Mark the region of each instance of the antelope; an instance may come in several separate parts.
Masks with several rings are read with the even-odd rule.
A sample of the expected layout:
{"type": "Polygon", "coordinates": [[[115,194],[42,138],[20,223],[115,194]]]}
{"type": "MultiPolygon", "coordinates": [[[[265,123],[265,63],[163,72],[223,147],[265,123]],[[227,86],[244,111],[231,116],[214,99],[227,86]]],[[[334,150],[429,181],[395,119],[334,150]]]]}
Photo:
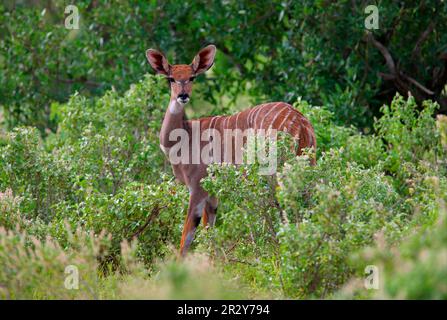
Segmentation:
{"type": "MultiPolygon", "coordinates": [[[[223,135],[225,130],[268,129],[274,129],[280,131],[287,132],[298,141],[297,155],[301,155],[304,148],[316,148],[316,140],[313,127],[308,119],[291,105],[283,102],[273,102],[261,104],[232,115],[208,117],[192,120],[187,120],[185,114],[185,105],[190,101],[194,79],[199,75],[204,73],[213,66],[217,47],[210,44],[199,51],[190,64],[183,64],[171,65],[162,53],[153,49],[147,49],[146,54],[149,63],[156,73],[164,76],[168,79],[170,87],[170,101],[165,114],[159,136],[160,148],[168,156],[177,143],[177,139],[172,139],[172,133],[176,130],[183,130],[188,137],[192,138],[194,125],[201,130],[211,130],[223,135]]],[[[180,246],[180,255],[184,256],[188,250],[193,240],[195,232],[202,218],[204,227],[211,227],[215,224],[218,202],[216,198],[209,195],[201,186],[201,179],[207,176],[207,168],[210,163],[200,159],[194,163],[171,163],[174,175],[179,181],[188,187],[190,196],[188,209],[183,229],[180,246]]],[[[194,142],[190,138],[187,147],[189,154],[195,153],[187,157],[190,159],[205,148],[205,142],[201,141],[195,146],[199,147],[194,151],[194,142]]],[[[315,157],[310,157],[311,164],[315,164],[315,157]]],[[[230,162],[235,161],[232,157],[230,162]]]]}

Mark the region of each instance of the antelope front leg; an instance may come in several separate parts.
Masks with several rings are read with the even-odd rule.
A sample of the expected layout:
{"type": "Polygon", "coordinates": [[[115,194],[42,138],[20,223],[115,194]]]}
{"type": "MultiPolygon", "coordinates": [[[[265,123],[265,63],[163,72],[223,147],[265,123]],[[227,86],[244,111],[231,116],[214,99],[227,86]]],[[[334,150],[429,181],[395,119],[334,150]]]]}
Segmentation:
{"type": "Polygon", "coordinates": [[[196,229],[199,223],[201,218],[207,201],[208,195],[204,190],[200,188],[199,190],[193,190],[190,195],[189,205],[187,214],[183,230],[181,242],[180,247],[180,255],[184,257],[191,244],[193,240],[196,229]]]}

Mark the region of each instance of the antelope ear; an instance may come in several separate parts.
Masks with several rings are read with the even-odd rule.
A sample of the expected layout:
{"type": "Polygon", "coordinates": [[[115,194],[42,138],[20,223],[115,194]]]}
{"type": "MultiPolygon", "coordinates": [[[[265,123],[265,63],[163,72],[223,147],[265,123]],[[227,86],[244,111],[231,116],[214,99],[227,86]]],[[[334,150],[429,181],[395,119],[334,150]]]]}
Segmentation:
{"type": "Polygon", "coordinates": [[[216,47],[213,45],[209,45],[204,48],[200,50],[198,54],[195,56],[191,65],[193,69],[195,74],[199,74],[204,72],[208,70],[214,64],[214,60],[216,52],[216,47]]]}
{"type": "Polygon", "coordinates": [[[170,66],[167,60],[163,54],[158,51],[154,49],[148,49],[146,52],[146,56],[148,60],[149,64],[150,64],[157,74],[162,74],[167,76],[169,74],[170,66]]]}

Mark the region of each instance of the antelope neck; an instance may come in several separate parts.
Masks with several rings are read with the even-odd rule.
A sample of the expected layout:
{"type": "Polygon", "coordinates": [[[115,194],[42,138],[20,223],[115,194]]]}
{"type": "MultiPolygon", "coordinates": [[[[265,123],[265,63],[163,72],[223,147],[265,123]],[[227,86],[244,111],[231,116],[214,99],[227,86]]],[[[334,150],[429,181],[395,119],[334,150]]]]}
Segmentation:
{"type": "Polygon", "coordinates": [[[185,115],[184,106],[178,102],[174,99],[171,99],[163,120],[162,126],[160,132],[160,144],[165,147],[169,148],[177,142],[175,141],[170,141],[169,136],[172,130],[184,128],[185,115]]]}

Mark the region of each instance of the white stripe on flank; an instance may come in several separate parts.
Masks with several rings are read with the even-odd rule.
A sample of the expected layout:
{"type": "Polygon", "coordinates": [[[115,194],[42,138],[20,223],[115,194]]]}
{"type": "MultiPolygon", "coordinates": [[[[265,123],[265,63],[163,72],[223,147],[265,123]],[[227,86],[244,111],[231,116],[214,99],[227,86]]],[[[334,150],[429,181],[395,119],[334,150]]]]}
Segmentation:
{"type": "Polygon", "coordinates": [[[270,124],[269,127],[272,127],[274,123],[278,117],[282,112],[288,108],[288,105],[286,104],[281,111],[278,112],[273,119],[270,124]]]}
{"type": "Polygon", "coordinates": [[[226,128],[225,123],[228,119],[228,117],[227,116],[223,116],[222,125],[222,130],[224,130],[226,128]]]}
{"type": "Polygon", "coordinates": [[[210,124],[208,129],[211,129],[212,127],[212,125],[213,123],[216,118],[217,117],[212,117],[211,121],[210,119],[210,124]]]}
{"type": "Polygon", "coordinates": [[[227,127],[228,121],[230,117],[228,116],[227,115],[223,122],[223,129],[226,129],[227,127]]]}
{"type": "Polygon", "coordinates": [[[230,116],[228,121],[227,124],[227,126],[229,121],[230,125],[231,127],[232,125],[232,118],[236,116],[235,114],[234,114],[230,116]]]}
{"type": "Polygon", "coordinates": [[[247,127],[250,127],[251,126],[251,122],[250,122],[252,114],[257,107],[253,107],[255,108],[252,108],[249,112],[247,116],[247,127]]]}
{"type": "Polygon", "coordinates": [[[236,117],[235,125],[235,129],[239,128],[238,127],[238,120],[240,113],[241,112],[239,112],[236,117]]]}
{"type": "Polygon", "coordinates": [[[251,114],[255,108],[252,108],[248,113],[247,118],[246,116],[247,127],[250,127],[250,122],[249,122],[251,114]]]}
{"type": "Polygon", "coordinates": [[[221,116],[216,116],[217,120],[216,118],[216,121],[214,125],[214,129],[215,129],[219,130],[217,128],[218,126],[218,121],[223,117],[221,116]]]}
{"type": "Polygon", "coordinates": [[[294,123],[294,122],[298,116],[298,114],[294,114],[296,115],[292,118],[291,123],[292,126],[294,123]]]}
{"type": "MultiPolygon", "coordinates": [[[[216,119],[216,115],[215,117],[212,117],[210,121],[210,123],[208,129],[208,139],[212,138],[211,137],[212,135],[211,130],[212,132],[211,128],[212,129],[214,130],[213,126],[212,128],[213,123],[216,119]]],[[[212,140],[208,140],[210,141],[212,140]]]]}
{"type": "Polygon", "coordinates": [[[291,109],[284,118],[280,125],[278,126],[277,130],[281,130],[281,128],[284,124],[288,118],[290,114],[292,111],[292,109],[291,109]]]}
{"type": "Polygon", "coordinates": [[[293,120],[290,120],[290,124],[289,122],[288,128],[291,128],[294,124],[295,119],[298,117],[298,114],[294,114],[296,115],[291,119],[293,120]]]}
{"type": "Polygon", "coordinates": [[[262,105],[259,105],[255,107],[252,109],[253,113],[251,113],[249,120],[249,127],[252,127],[253,125],[253,118],[254,114],[258,111],[258,109],[264,106],[264,104],[260,104],[262,105]]]}
{"type": "Polygon", "coordinates": [[[262,129],[263,128],[263,124],[268,115],[273,111],[278,104],[280,104],[280,102],[276,103],[274,106],[273,105],[267,113],[263,118],[261,122],[260,128],[262,129]]]}
{"type": "Polygon", "coordinates": [[[264,107],[268,105],[269,104],[264,104],[266,105],[262,105],[262,107],[260,107],[257,111],[255,117],[254,115],[253,123],[253,127],[257,126],[256,125],[256,121],[259,114],[259,111],[264,108],[264,107]]]}

